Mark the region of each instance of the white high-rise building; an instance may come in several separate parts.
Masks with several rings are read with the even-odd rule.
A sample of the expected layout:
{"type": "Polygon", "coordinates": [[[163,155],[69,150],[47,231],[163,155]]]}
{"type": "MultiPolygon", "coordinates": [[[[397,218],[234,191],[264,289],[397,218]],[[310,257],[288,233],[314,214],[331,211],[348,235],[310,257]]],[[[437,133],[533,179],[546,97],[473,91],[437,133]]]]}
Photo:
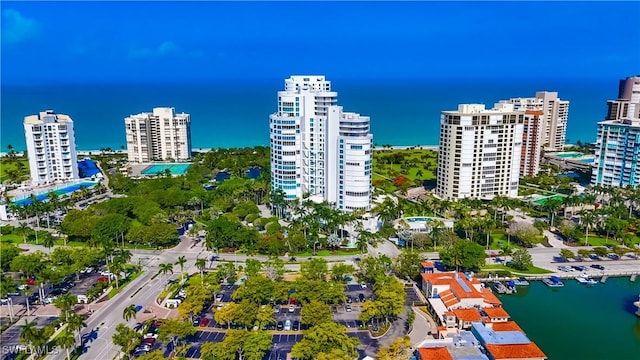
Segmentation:
{"type": "Polygon", "coordinates": [[[340,209],[348,212],[358,209],[370,209],[371,199],[372,136],[370,132],[370,118],[354,113],[344,112],[342,107],[337,106],[337,93],[332,91],[330,83],[324,76],[312,76],[293,76],[285,80],[285,91],[278,91],[278,111],[270,116],[271,173],[272,189],[283,189],[287,200],[300,199],[306,194],[322,199],[334,204],[340,209]]]}
{"type": "Polygon", "coordinates": [[[535,111],[540,110],[543,112],[542,117],[542,139],[541,143],[547,151],[562,151],[565,144],[569,110],[569,101],[559,99],[557,92],[540,91],[536,93],[535,97],[529,98],[515,98],[500,101],[500,103],[510,103],[514,104],[514,109],[518,111],[530,110],[535,111]]]}
{"type": "Polygon", "coordinates": [[[635,76],[620,81],[618,99],[608,101],[608,108],[606,120],[599,123],[595,154],[595,167],[592,173],[592,185],[605,185],[622,187],[629,186],[640,186],[640,76],[635,76]]]}
{"type": "Polygon", "coordinates": [[[79,178],[73,121],[68,115],[58,114],[51,110],[47,110],[36,115],[26,116],[24,120],[25,136],[29,161],[31,180],[33,185],[41,185],[57,181],[71,181],[79,178]]]}
{"type": "Polygon", "coordinates": [[[513,104],[505,103],[496,103],[493,109],[486,110],[484,104],[460,104],[457,111],[442,111],[441,120],[436,193],[439,197],[450,200],[469,198],[490,199],[497,195],[512,197],[517,196],[518,190],[524,119],[524,111],[516,111],[513,104]]]}
{"type": "Polygon", "coordinates": [[[176,114],[174,107],[154,108],[152,113],[142,113],[125,117],[126,139],[127,143],[128,161],[134,163],[145,163],[155,161],[172,161],[179,162],[190,161],[192,152],[191,137],[191,119],[189,114],[184,113],[176,114]]]}

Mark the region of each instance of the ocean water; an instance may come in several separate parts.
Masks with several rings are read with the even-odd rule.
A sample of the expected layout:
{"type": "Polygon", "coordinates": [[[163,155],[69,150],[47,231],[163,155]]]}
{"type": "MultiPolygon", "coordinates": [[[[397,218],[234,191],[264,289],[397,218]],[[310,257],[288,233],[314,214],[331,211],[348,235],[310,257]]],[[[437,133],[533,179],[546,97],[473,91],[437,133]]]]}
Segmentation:
{"type": "MultiPolygon", "coordinates": [[[[177,112],[186,112],[192,114],[192,140],[194,148],[206,148],[269,145],[268,116],[277,109],[277,92],[283,88],[283,79],[252,81],[244,80],[233,83],[226,81],[217,83],[129,84],[89,84],[1,85],[0,151],[5,151],[8,144],[19,150],[26,149],[22,124],[24,116],[48,109],[70,115],[75,123],[76,143],[79,150],[91,150],[107,147],[118,149],[125,145],[124,118],[129,115],[147,111],[159,106],[174,106],[177,112]]],[[[438,145],[440,111],[457,109],[458,103],[485,103],[490,108],[494,102],[512,97],[534,96],[536,91],[558,91],[560,97],[571,101],[569,113],[568,142],[595,142],[597,124],[606,115],[606,100],[616,97],[618,79],[578,80],[511,80],[451,79],[417,80],[333,79],[328,76],[332,83],[332,89],[338,92],[338,104],[351,111],[371,117],[374,142],[380,145],[438,145]]]]}
{"type": "Polygon", "coordinates": [[[564,280],[565,286],[561,288],[551,288],[538,281],[533,281],[529,287],[518,287],[518,293],[514,295],[501,295],[500,299],[505,309],[520,326],[531,340],[537,343],[550,360],[599,360],[604,359],[631,360],[640,358],[640,317],[636,317],[633,302],[637,301],[640,294],[640,281],[631,284],[628,277],[608,278],[606,284],[598,284],[588,287],[573,280],[564,280]]]}

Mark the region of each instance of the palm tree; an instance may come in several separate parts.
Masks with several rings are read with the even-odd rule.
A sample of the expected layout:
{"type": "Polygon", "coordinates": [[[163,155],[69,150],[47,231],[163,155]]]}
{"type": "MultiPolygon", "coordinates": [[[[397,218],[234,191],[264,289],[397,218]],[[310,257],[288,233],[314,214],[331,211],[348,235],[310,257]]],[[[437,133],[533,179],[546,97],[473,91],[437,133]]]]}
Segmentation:
{"type": "Polygon", "coordinates": [[[111,263],[107,265],[107,267],[111,273],[115,275],[116,287],[117,288],[119,288],[119,278],[121,274],[124,270],[124,266],[121,262],[117,261],[112,261],[111,263]]]}
{"type": "Polygon", "coordinates": [[[193,196],[193,197],[189,199],[188,204],[189,206],[193,206],[195,209],[199,204],[200,206],[200,210],[199,214],[202,215],[203,211],[203,206],[204,202],[197,196],[193,196]]]}
{"type": "Polygon", "coordinates": [[[25,319],[25,324],[20,326],[20,332],[19,339],[33,349],[34,344],[39,343],[41,340],[42,335],[40,330],[37,327],[37,323],[34,321],[30,322],[25,319]]]}
{"type": "Polygon", "coordinates": [[[200,270],[201,282],[204,283],[204,279],[203,272],[206,266],[206,259],[204,258],[197,258],[195,264],[196,267],[200,270]]]}
{"type": "Polygon", "coordinates": [[[135,304],[132,304],[123,309],[123,319],[126,321],[130,321],[128,320],[132,319],[136,318],[137,313],[136,306],[135,304]]]}
{"type": "Polygon", "coordinates": [[[61,319],[66,322],[69,318],[71,314],[70,313],[72,309],[77,303],[77,298],[74,294],[67,293],[60,296],[53,301],[54,305],[61,310],[61,319]]]}
{"type": "Polygon", "coordinates": [[[27,316],[30,316],[30,307],[29,298],[32,293],[32,291],[31,287],[27,285],[25,289],[23,291],[23,296],[25,296],[27,316]]]}
{"type": "Polygon", "coordinates": [[[180,256],[176,262],[175,264],[180,266],[181,276],[181,282],[185,281],[184,280],[184,265],[186,264],[187,260],[185,256],[180,256]]]}
{"type": "Polygon", "coordinates": [[[78,337],[78,342],[80,342],[80,338],[81,330],[85,327],[87,326],[82,316],[76,314],[72,314],[67,320],[67,328],[71,330],[76,332],[78,337]]]}
{"type": "Polygon", "coordinates": [[[44,246],[49,249],[51,249],[54,245],[55,241],[51,233],[48,232],[44,234],[43,242],[43,246],[44,246]]]}
{"type": "Polygon", "coordinates": [[[446,229],[443,222],[440,220],[434,220],[431,224],[431,228],[430,235],[433,241],[433,248],[435,252],[435,250],[437,245],[437,241],[441,239],[446,229]]]}
{"type": "Polygon", "coordinates": [[[159,272],[164,275],[165,275],[168,273],[174,274],[173,273],[173,264],[169,263],[163,263],[159,264],[159,272]]]}
{"type": "Polygon", "coordinates": [[[26,222],[20,222],[19,225],[16,230],[23,238],[23,243],[25,243],[26,245],[27,239],[27,234],[32,230],[26,222]]]}
{"type": "Polygon", "coordinates": [[[595,224],[596,220],[596,216],[590,211],[581,210],[579,213],[581,220],[582,223],[585,228],[585,243],[588,247],[589,245],[589,238],[588,240],[589,232],[590,228],[595,224]]]}
{"type": "Polygon", "coordinates": [[[75,339],[72,333],[66,330],[64,330],[56,339],[56,344],[61,347],[65,349],[67,354],[67,360],[70,360],[70,353],[69,349],[73,348],[75,345],[75,339]]]}

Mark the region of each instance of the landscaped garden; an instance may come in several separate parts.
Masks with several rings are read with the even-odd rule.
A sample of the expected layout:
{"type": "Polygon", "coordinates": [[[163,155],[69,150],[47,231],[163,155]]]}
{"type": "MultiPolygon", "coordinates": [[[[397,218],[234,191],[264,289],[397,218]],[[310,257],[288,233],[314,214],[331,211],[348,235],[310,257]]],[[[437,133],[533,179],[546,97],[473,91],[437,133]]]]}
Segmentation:
{"type": "Polygon", "coordinates": [[[400,149],[384,149],[376,149],[373,154],[373,173],[372,177],[373,185],[391,192],[401,189],[406,189],[414,185],[421,186],[427,181],[434,180],[437,166],[437,153],[432,150],[416,148],[400,149]]]}

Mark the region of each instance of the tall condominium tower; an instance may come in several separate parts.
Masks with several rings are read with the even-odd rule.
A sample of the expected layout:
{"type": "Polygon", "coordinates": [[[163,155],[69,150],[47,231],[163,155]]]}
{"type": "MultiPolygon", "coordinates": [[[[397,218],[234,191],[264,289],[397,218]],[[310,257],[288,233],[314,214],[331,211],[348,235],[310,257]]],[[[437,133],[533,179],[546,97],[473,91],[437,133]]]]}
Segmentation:
{"type": "Polygon", "coordinates": [[[595,167],[592,174],[592,185],[606,185],[623,187],[628,186],[640,186],[640,75],[620,81],[618,99],[607,101],[608,108],[606,119],[598,124],[598,130],[595,154],[595,167]]]}
{"type": "Polygon", "coordinates": [[[543,110],[525,110],[521,156],[520,163],[520,176],[536,176],[539,171],[540,165],[540,161],[543,137],[543,110]]]}
{"type": "Polygon", "coordinates": [[[176,114],[174,107],[164,107],[160,108],[154,108],[152,113],[142,113],[125,118],[126,137],[129,162],[138,163],[144,163],[154,161],[174,161],[181,162],[190,160],[192,151],[191,138],[191,119],[189,114],[184,113],[176,114]]]}
{"type": "Polygon", "coordinates": [[[514,103],[514,109],[518,111],[531,110],[535,111],[540,110],[543,112],[542,117],[542,139],[541,143],[547,151],[562,151],[565,145],[569,108],[569,101],[559,99],[557,92],[540,91],[532,98],[515,98],[500,101],[500,103],[514,103]]]}
{"type": "Polygon", "coordinates": [[[442,111],[441,118],[436,195],[444,199],[455,200],[468,197],[490,199],[497,195],[513,197],[517,196],[518,190],[524,119],[524,111],[516,111],[513,104],[505,103],[496,103],[493,109],[487,110],[483,104],[460,104],[457,111],[442,111]]]}
{"type": "Polygon", "coordinates": [[[272,189],[283,189],[287,200],[301,199],[305,193],[335,204],[339,209],[348,212],[359,209],[370,209],[371,198],[372,136],[370,132],[370,118],[356,113],[344,112],[342,107],[337,106],[337,93],[332,91],[330,82],[323,76],[293,76],[285,80],[285,91],[278,91],[278,111],[270,116],[271,173],[272,189]]]}
{"type": "Polygon", "coordinates": [[[69,181],[79,178],[73,121],[68,115],[58,114],[51,110],[47,110],[36,115],[26,116],[24,120],[24,127],[32,185],[40,185],[57,181],[69,181]]]}

